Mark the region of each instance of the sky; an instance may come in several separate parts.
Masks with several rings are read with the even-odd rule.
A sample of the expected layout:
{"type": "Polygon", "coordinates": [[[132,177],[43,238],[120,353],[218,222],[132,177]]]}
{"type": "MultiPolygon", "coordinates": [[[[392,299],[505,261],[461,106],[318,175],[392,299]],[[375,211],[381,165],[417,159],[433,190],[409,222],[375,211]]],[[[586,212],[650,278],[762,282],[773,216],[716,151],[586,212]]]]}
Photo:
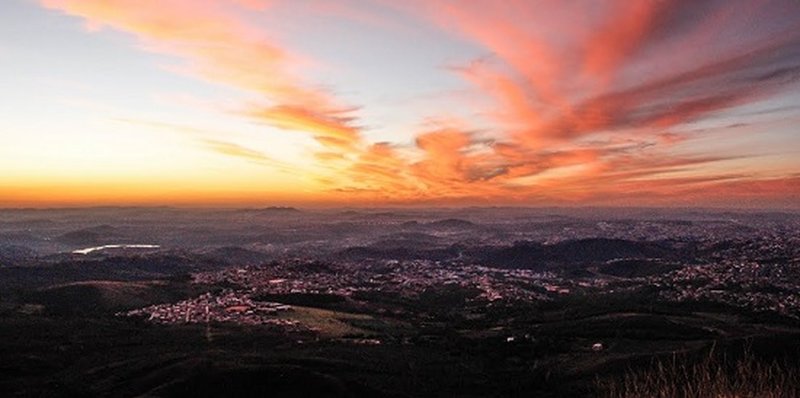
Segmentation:
{"type": "Polygon", "coordinates": [[[507,0],[501,1],[393,0],[3,0],[0,11],[0,207],[128,205],[239,206],[283,205],[326,206],[637,206],[800,208],[800,0],[718,0],[507,0]]]}

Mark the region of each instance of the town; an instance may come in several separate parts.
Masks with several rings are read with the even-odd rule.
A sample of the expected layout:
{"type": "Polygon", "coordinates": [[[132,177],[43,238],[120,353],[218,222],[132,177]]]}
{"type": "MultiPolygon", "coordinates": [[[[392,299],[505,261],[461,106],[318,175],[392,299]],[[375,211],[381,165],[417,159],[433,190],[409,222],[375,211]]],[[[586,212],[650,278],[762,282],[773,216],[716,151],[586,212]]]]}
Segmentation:
{"type": "MultiPolygon", "coordinates": [[[[586,267],[586,275],[577,277],[566,272],[499,268],[456,261],[409,260],[373,260],[354,262],[327,262],[294,258],[265,264],[230,268],[192,274],[192,283],[198,285],[223,285],[229,287],[218,293],[206,293],[196,298],[172,304],[161,304],[127,312],[121,315],[139,317],[158,323],[230,322],[244,324],[282,325],[288,330],[302,326],[290,318],[276,319],[275,314],[281,311],[291,311],[291,305],[252,299],[267,295],[278,298],[282,295],[329,295],[352,301],[376,311],[370,298],[374,293],[409,300],[417,299],[426,292],[454,288],[467,292],[464,303],[465,308],[479,309],[499,305],[512,306],[518,303],[544,302],[572,296],[589,296],[601,298],[605,295],[655,289],[659,299],[665,302],[692,302],[701,301],[724,304],[756,312],[770,312],[800,320],[800,298],[794,293],[800,290],[798,268],[799,258],[792,258],[788,263],[770,264],[739,260],[734,253],[714,253],[718,260],[709,264],[681,264],[671,271],[654,275],[626,277],[603,273],[604,269],[623,260],[614,258],[598,266],[586,267]],[[717,258],[726,254],[733,258],[717,258]]],[[[768,253],[786,253],[782,245],[765,248],[768,253]]]]}

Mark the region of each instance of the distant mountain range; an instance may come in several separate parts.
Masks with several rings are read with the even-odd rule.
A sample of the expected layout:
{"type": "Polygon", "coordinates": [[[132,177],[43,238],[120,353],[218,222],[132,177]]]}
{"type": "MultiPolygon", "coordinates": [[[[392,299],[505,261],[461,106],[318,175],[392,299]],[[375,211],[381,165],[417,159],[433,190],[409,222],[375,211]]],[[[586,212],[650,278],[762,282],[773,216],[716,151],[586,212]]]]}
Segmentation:
{"type": "Polygon", "coordinates": [[[481,262],[494,266],[506,268],[540,268],[543,264],[556,263],[595,263],[618,259],[644,259],[674,257],[674,250],[664,243],[635,241],[618,239],[593,238],[591,239],[569,240],[550,245],[546,245],[534,242],[519,242],[510,247],[489,250],[479,256],[481,262]]]}
{"type": "MultiPolygon", "coordinates": [[[[434,239],[428,242],[413,239],[386,239],[364,247],[351,247],[337,252],[335,257],[342,260],[385,259],[408,260],[418,259],[441,260],[460,258],[464,261],[478,263],[497,268],[548,269],[601,264],[613,260],[679,260],[692,260],[695,251],[685,248],[677,250],[668,242],[657,242],[599,238],[569,240],[553,244],[545,244],[527,241],[517,242],[509,246],[467,246],[460,244],[445,246],[437,246],[434,239]]],[[[620,263],[618,269],[612,270],[609,266],[609,272],[635,273],[635,271],[622,269],[633,266],[633,263],[620,263]]],[[[669,270],[666,266],[657,269],[669,270]]]]}

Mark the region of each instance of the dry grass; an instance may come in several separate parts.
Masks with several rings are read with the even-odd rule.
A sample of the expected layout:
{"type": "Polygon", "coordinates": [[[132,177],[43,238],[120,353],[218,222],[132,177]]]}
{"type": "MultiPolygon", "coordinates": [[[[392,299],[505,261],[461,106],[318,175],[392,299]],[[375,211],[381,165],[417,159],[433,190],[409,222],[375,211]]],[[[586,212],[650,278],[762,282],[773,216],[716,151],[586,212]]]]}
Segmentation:
{"type": "Polygon", "coordinates": [[[692,360],[684,356],[674,356],[668,361],[654,361],[653,365],[644,369],[630,369],[622,378],[596,381],[596,388],[600,397],[629,398],[691,398],[697,397],[736,398],[789,398],[800,397],[800,369],[782,362],[757,360],[748,350],[740,359],[733,360],[721,355],[716,355],[713,349],[704,358],[692,360]]]}
{"type": "Polygon", "coordinates": [[[341,312],[309,307],[296,306],[292,306],[293,311],[283,312],[278,315],[278,317],[288,319],[297,320],[303,325],[316,331],[323,337],[330,338],[338,338],[350,335],[368,335],[372,333],[348,324],[346,320],[357,319],[371,319],[372,317],[366,315],[341,312]]]}

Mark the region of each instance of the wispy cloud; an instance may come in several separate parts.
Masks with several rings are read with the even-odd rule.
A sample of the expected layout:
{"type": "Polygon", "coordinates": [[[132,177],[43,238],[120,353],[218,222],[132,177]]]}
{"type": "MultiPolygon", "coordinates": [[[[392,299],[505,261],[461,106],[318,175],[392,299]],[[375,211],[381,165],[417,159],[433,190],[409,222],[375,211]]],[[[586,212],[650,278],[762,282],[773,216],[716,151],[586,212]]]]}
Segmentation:
{"type": "MultiPolygon", "coordinates": [[[[696,136],[682,131],[691,123],[706,120],[722,112],[762,101],[795,86],[800,78],[800,29],[788,12],[800,12],[798,5],[783,1],[760,4],[747,2],[611,1],[601,4],[594,2],[468,2],[415,2],[401,10],[427,18],[447,31],[488,50],[491,55],[451,69],[495,102],[484,113],[495,123],[490,146],[475,138],[466,127],[418,134],[415,144],[423,159],[409,164],[409,175],[425,197],[454,197],[483,194],[500,200],[517,195],[522,198],[563,195],[585,195],[595,191],[617,196],[639,191],[675,192],[698,183],[717,184],[730,178],[704,169],[714,163],[747,157],[747,151],[737,156],[714,156],[674,151],[674,147],[696,136]],[[699,173],[703,176],[690,178],[654,178],[673,173],[699,173]]],[[[757,182],[759,177],[739,177],[757,182]]]]}
{"type": "MultiPolygon", "coordinates": [[[[322,14],[379,29],[387,26],[387,14],[376,15],[378,9],[404,10],[404,17],[427,21],[455,39],[465,42],[490,55],[446,69],[474,88],[476,111],[490,127],[454,118],[434,128],[406,132],[408,145],[367,141],[358,115],[361,110],[300,75],[310,58],[292,50],[243,15],[247,12],[268,12],[280,2],[249,0],[174,0],[159,2],[128,0],[41,0],[44,6],[83,18],[92,32],[108,27],[134,35],[144,49],[174,56],[183,63],[175,69],[208,81],[257,94],[257,99],[235,109],[237,115],[284,130],[305,132],[320,145],[311,156],[321,167],[317,180],[330,192],[363,200],[428,201],[493,200],[507,202],[540,203],[564,200],[604,202],[622,197],[685,195],[689,198],[710,201],[712,195],[727,195],[738,189],[764,188],[789,198],[797,178],[723,172],[710,167],[748,157],[748,152],[718,154],[712,149],[685,149],[704,130],[695,124],[797,87],[800,72],[800,3],[788,1],[751,2],[658,0],[648,1],[452,1],[393,3],[379,2],[362,8],[350,3],[311,6],[322,14]]],[[[221,139],[204,138],[203,145],[217,153],[281,167],[261,152],[221,139]]]]}
{"type": "Polygon", "coordinates": [[[331,94],[306,81],[295,72],[309,60],[283,46],[241,15],[242,8],[249,10],[267,10],[269,2],[233,0],[173,0],[156,2],[129,0],[42,0],[43,5],[83,18],[91,32],[107,27],[132,34],[139,40],[139,44],[147,50],[175,56],[184,62],[177,69],[214,83],[223,84],[260,95],[264,105],[243,104],[244,113],[264,123],[282,128],[311,132],[314,136],[345,140],[352,144],[359,140],[358,133],[349,123],[349,115],[353,108],[342,104],[331,94]]]}
{"type": "Polygon", "coordinates": [[[280,164],[259,151],[242,146],[234,143],[214,140],[203,140],[202,142],[210,149],[215,152],[225,155],[241,158],[250,161],[263,164],[278,165],[280,164]]]}

